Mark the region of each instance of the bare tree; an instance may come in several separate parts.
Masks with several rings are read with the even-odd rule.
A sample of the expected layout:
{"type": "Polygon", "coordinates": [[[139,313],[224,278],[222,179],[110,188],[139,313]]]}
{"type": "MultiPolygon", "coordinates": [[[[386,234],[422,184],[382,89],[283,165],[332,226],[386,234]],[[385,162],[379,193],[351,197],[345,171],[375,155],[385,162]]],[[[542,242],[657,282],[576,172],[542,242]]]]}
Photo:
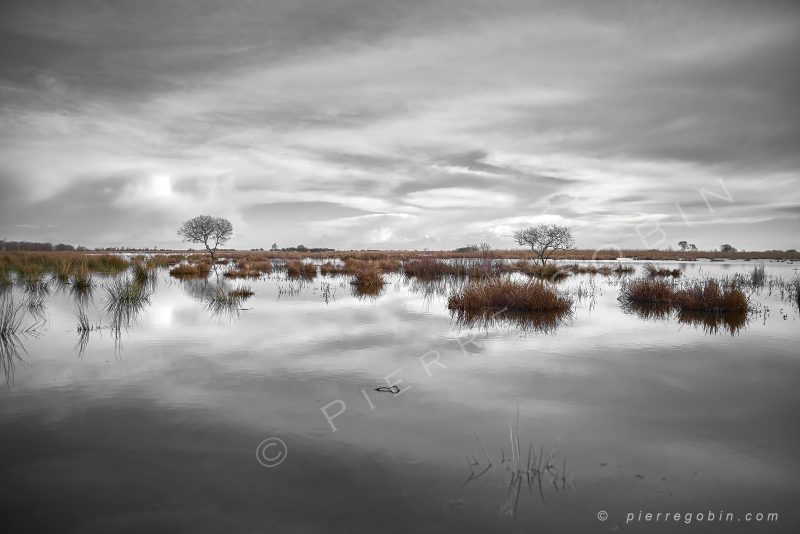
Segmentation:
{"type": "Polygon", "coordinates": [[[558,250],[569,250],[574,248],[574,242],[570,228],[564,225],[552,224],[540,224],[515,232],[513,237],[519,245],[525,245],[530,247],[532,251],[538,255],[543,266],[553,253],[558,250]]]}
{"type": "Polygon", "coordinates": [[[233,232],[233,228],[231,222],[227,219],[205,215],[200,215],[182,223],[178,230],[178,235],[188,242],[203,244],[211,257],[212,265],[215,261],[215,257],[217,249],[220,245],[224,245],[232,236],[233,232]]]}

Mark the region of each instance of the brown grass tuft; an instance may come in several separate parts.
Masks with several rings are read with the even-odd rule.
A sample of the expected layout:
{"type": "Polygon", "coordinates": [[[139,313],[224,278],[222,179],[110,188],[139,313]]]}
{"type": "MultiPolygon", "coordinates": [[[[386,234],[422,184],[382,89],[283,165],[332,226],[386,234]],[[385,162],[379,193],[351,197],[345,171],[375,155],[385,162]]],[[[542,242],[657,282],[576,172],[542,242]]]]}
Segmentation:
{"type": "Polygon", "coordinates": [[[638,304],[668,306],[672,306],[675,296],[675,286],[668,281],[643,278],[630,281],[622,286],[621,292],[619,300],[626,304],[638,304]]]}
{"type": "Polygon", "coordinates": [[[677,268],[676,269],[658,268],[652,264],[647,263],[644,267],[645,272],[648,276],[652,278],[659,277],[666,277],[679,278],[682,274],[681,269],[677,268]]]}
{"type": "Polygon", "coordinates": [[[307,279],[314,279],[317,275],[317,266],[314,264],[301,261],[290,261],[286,263],[287,273],[289,277],[299,277],[307,279]]]}
{"type": "Polygon", "coordinates": [[[555,289],[546,285],[541,281],[534,281],[520,282],[504,278],[496,278],[468,283],[461,291],[451,295],[448,301],[448,308],[452,310],[474,311],[483,310],[506,310],[510,312],[569,311],[572,306],[572,301],[567,297],[558,293],[555,289]]]}
{"type": "Polygon", "coordinates": [[[374,265],[369,265],[362,268],[354,273],[354,279],[350,282],[357,290],[363,293],[373,293],[379,291],[383,288],[384,283],[382,271],[374,265]]]}
{"type": "Polygon", "coordinates": [[[693,281],[676,292],[675,303],[681,312],[727,313],[732,312],[746,313],[749,309],[748,299],[740,288],[732,284],[720,284],[716,279],[705,279],[707,280],[693,281]]]}
{"type": "Polygon", "coordinates": [[[175,277],[206,277],[212,268],[209,263],[200,262],[202,263],[182,263],[170,269],[169,274],[175,277]]]}

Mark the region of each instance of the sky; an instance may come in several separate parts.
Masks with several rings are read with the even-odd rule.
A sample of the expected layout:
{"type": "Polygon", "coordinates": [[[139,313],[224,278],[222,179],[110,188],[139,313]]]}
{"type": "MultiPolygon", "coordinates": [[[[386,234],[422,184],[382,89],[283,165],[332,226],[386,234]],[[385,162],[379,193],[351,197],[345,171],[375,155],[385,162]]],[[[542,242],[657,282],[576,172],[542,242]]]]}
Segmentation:
{"type": "Polygon", "coordinates": [[[484,241],[496,248],[514,248],[513,231],[542,221],[570,225],[579,248],[665,248],[685,239],[707,250],[726,243],[748,250],[800,248],[800,106],[796,105],[800,88],[800,2],[717,0],[622,1],[318,0],[135,1],[5,0],[0,8],[0,238],[105,246],[182,246],[175,230],[183,220],[202,213],[229,218],[235,230],[230,246],[243,249],[298,245],[361,249],[447,249],[484,241]]]}

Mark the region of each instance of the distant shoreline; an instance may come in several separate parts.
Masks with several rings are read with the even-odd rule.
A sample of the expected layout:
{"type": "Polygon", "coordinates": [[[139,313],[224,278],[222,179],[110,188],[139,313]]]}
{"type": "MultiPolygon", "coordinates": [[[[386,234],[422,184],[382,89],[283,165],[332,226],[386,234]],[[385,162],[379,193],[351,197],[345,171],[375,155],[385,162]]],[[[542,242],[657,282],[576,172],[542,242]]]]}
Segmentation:
{"type": "MultiPolygon", "coordinates": [[[[624,249],[619,250],[605,249],[578,249],[553,253],[552,259],[582,261],[607,260],[686,261],[757,260],[787,260],[800,261],[800,252],[795,250],[779,251],[775,250],[726,252],[698,250],[692,251],[624,249]]],[[[301,251],[220,249],[218,253],[220,257],[238,257],[284,259],[311,258],[324,259],[351,257],[367,259],[431,257],[443,259],[458,258],[536,259],[535,254],[528,250],[518,249],[465,252],[438,250],[329,250],[321,252],[301,251]]],[[[0,254],[86,254],[109,253],[140,254],[207,254],[201,249],[144,249],[108,249],[77,251],[32,251],[0,250],[0,254]]]]}

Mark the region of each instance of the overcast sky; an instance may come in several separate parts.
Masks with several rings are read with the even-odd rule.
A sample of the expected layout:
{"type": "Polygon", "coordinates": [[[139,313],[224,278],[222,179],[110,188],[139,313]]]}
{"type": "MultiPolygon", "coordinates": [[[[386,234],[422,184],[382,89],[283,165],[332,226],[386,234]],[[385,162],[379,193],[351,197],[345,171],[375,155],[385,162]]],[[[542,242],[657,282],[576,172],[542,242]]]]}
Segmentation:
{"type": "Polygon", "coordinates": [[[800,2],[750,1],[430,1],[410,0],[138,1],[4,0],[0,16],[0,238],[55,241],[88,245],[180,245],[175,230],[182,220],[201,212],[230,218],[236,234],[230,245],[241,248],[302,245],[344,248],[449,248],[477,241],[511,249],[513,231],[531,223],[557,221],[572,225],[580,248],[669,246],[684,238],[708,249],[725,242],[746,249],[799,248],[800,186],[800,2]]]}

